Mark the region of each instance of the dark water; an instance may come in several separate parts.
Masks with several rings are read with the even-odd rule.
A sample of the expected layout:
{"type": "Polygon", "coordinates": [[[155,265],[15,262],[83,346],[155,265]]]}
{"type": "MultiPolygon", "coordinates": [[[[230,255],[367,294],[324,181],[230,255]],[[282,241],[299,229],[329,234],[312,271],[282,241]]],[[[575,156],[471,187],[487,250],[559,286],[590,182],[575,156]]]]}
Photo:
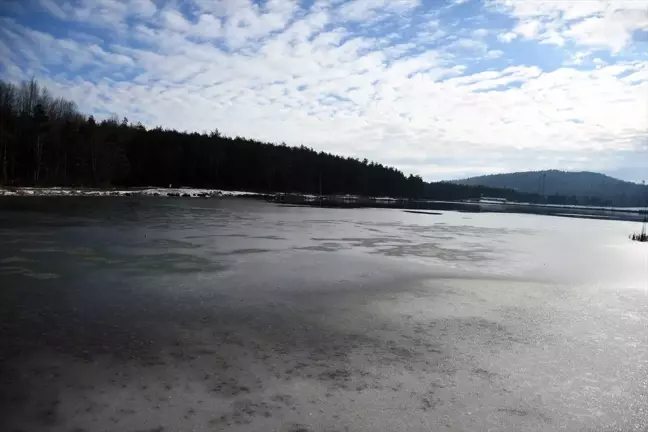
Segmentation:
{"type": "Polygon", "coordinates": [[[434,431],[648,431],[648,247],[626,239],[637,227],[632,223],[507,214],[474,214],[447,212],[435,216],[394,210],[294,208],[239,200],[179,200],[148,198],[9,198],[0,201],[0,431],[434,431]]]}

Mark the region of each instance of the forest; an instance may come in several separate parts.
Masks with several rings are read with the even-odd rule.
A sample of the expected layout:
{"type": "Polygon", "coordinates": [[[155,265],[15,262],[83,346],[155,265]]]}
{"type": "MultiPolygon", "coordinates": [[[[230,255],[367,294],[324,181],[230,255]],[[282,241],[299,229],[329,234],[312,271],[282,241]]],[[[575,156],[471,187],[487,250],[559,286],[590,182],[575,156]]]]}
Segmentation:
{"type": "Polygon", "coordinates": [[[397,169],[364,159],[337,156],[302,146],[296,147],[266,143],[240,137],[225,137],[215,129],[209,133],[183,132],[157,127],[152,129],[115,117],[99,121],[78,111],[74,102],[55,96],[32,79],[18,85],[0,81],[0,184],[7,186],[61,186],[92,187],[181,186],[264,192],[285,192],[321,194],[350,194],[368,196],[387,196],[423,199],[454,200],[491,196],[530,202],[580,203],[576,197],[541,197],[536,194],[518,192],[508,189],[461,185],[444,182],[426,183],[418,176],[405,174],[397,169]]]}

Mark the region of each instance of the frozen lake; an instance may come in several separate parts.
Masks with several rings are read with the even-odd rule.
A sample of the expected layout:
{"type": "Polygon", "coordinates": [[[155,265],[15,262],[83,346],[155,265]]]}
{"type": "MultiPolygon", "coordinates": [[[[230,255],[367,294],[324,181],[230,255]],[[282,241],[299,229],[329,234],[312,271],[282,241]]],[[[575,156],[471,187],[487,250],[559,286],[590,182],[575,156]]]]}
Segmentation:
{"type": "Polygon", "coordinates": [[[637,223],[514,214],[442,212],[438,215],[408,213],[400,210],[304,208],[233,199],[204,200],[149,198],[0,198],[0,431],[289,431],[648,431],[648,245],[628,241],[628,234],[638,229],[637,223]]]}

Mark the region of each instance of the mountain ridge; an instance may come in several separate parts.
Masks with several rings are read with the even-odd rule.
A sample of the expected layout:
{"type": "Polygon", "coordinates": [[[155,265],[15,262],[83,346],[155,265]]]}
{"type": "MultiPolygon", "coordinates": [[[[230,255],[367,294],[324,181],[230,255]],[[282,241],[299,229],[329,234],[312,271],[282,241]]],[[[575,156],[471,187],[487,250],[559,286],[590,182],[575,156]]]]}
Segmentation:
{"type": "Polygon", "coordinates": [[[648,186],[615,178],[605,174],[589,171],[539,170],[541,171],[525,171],[478,176],[449,181],[450,183],[473,186],[484,186],[496,188],[512,189],[519,192],[537,194],[542,196],[591,197],[601,200],[612,205],[625,206],[645,206],[648,199],[648,186]]]}

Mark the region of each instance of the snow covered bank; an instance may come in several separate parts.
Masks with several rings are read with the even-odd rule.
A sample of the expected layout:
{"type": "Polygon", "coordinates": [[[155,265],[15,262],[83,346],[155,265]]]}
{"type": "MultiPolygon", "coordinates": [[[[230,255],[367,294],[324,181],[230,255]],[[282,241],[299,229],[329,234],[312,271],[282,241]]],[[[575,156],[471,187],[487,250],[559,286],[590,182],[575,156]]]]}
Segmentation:
{"type": "Polygon", "coordinates": [[[33,196],[37,197],[52,196],[137,196],[184,197],[205,198],[228,197],[248,197],[265,198],[279,203],[312,204],[323,202],[330,204],[343,204],[347,205],[356,204],[370,204],[393,205],[403,200],[390,197],[363,197],[355,195],[327,195],[321,196],[310,194],[273,192],[269,194],[243,191],[231,191],[216,189],[204,189],[183,187],[175,188],[146,187],[127,189],[105,189],[58,187],[30,187],[4,188],[0,187],[0,196],[33,196]]]}
{"type": "Polygon", "coordinates": [[[147,188],[119,189],[100,189],[70,188],[54,187],[50,188],[28,187],[22,187],[18,188],[0,188],[0,196],[157,196],[180,197],[200,197],[204,198],[219,197],[261,197],[264,195],[258,193],[242,191],[230,191],[214,189],[174,188],[157,188],[153,187],[147,188]]]}

